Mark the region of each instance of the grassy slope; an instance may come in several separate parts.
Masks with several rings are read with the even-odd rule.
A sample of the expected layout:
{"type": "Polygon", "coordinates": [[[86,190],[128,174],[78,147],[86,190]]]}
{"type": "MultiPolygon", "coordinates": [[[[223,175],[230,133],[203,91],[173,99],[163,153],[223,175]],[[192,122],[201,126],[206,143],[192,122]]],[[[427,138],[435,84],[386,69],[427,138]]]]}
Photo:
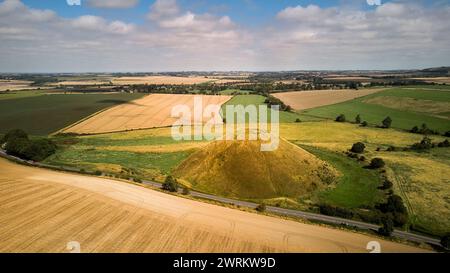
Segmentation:
{"type": "Polygon", "coordinates": [[[392,97],[393,101],[397,97],[407,97],[420,100],[450,101],[450,92],[418,89],[394,88],[369,96],[338,104],[308,110],[301,112],[306,114],[333,119],[340,114],[345,114],[348,120],[353,120],[359,113],[362,117],[362,120],[365,120],[372,124],[381,124],[381,122],[386,116],[390,116],[393,120],[392,126],[396,128],[404,129],[408,130],[415,126],[419,126],[424,122],[431,128],[443,132],[450,130],[450,120],[434,117],[426,113],[423,113],[390,108],[379,105],[364,103],[363,101],[366,99],[379,96],[385,96],[392,97]]]}
{"type": "Polygon", "coordinates": [[[142,97],[142,94],[72,94],[70,95],[56,94],[54,95],[43,95],[14,98],[0,100],[0,132],[4,133],[12,129],[20,128],[33,135],[46,135],[63,128],[89,115],[108,107],[142,97]]]}
{"type": "Polygon", "coordinates": [[[90,170],[94,170],[99,169],[106,172],[115,173],[120,173],[122,167],[135,170],[136,174],[143,178],[149,178],[160,179],[163,175],[167,174],[193,152],[192,150],[173,152],[134,152],[126,149],[128,146],[133,147],[140,146],[144,147],[157,146],[163,151],[165,145],[183,145],[183,142],[177,142],[170,137],[170,130],[166,128],[147,130],[123,133],[117,133],[93,136],[75,137],[56,137],[55,140],[59,144],[60,148],[57,153],[46,160],[46,163],[65,166],[78,166],[90,170]],[[121,147],[121,151],[106,150],[112,147],[121,147]]]}
{"type": "MultiPolygon", "coordinates": [[[[237,95],[225,104],[222,108],[223,112],[223,116],[226,117],[226,105],[241,105],[246,106],[251,105],[262,106],[267,108],[267,106],[264,102],[266,97],[259,95],[237,95]]],[[[302,115],[297,113],[281,111],[279,117],[280,123],[294,123],[298,118],[302,121],[318,120],[318,118],[311,117],[302,115]]],[[[268,121],[271,121],[270,115],[270,111],[268,111],[269,116],[268,121]]]]}
{"type": "Polygon", "coordinates": [[[349,208],[358,208],[362,207],[373,206],[377,203],[383,200],[383,193],[378,188],[381,184],[379,176],[375,171],[364,169],[362,164],[353,159],[351,159],[340,153],[337,153],[309,146],[300,145],[301,147],[325,161],[329,163],[334,167],[342,174],[335,188],[318,193],[316,196],[318,203],[324,203],[349,208]]]}
{"type": "Polygon", "coordinates": [[[317,189],[321,189],[334,182],[338,174],[329,165],[307,152],[285,141],[281,141],[278,149],[271,152],[260,152],[261,141],[219,141],[213,143],[193,154],[188,158],[174,171],[174,175],[187,181],[195,189],[224,196],[252,199],[262,199],[282,197],[297,199],[306,196],[317,189]]]}

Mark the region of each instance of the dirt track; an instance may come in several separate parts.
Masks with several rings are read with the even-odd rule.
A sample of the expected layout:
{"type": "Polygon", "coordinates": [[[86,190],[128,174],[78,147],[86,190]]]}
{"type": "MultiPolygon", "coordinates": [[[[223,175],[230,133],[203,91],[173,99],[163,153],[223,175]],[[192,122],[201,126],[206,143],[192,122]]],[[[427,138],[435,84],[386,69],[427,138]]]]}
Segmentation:
{"type": "Polygon", "coordinates": [[[305,91],[279,93],[272,95],[282,100],[286,104],[291,106],[294,110],[304,110],[322,106],[330,105],[339,103],[351,100],[357,98],[369,95],[383,90],[379,89],[368,89],[366,90],[327,90],[305,91]]]}
{"type": "MultiPolygon", "coordinates": [[[[111,108],[65,130],[67,133],[90,134],[117,132],[129,130],[144,129],[171,126],[179,118],[172,118],[171,115],[172,108],[177,105],[187,105],[193,114],[194,100],[195,95],[154,94],[137,100],[111,108]]],[[[202,96],[198,95],[202,98],[204,110],[208,105],[214,104],[221,105],[230,99],[230,96],[202,96]]],[[[192,119],[191,123],[202,122],[192,119]]],[[[220,117],[218,112],[216,116],[220,117]]]]}
{"type": "MultiPolygon", "coordinates": [[[[180,198],[141,187],[112,180],[60,173],[47,170],[20,166],[0,158],[0,252],[65,252],[67,241],[80,241],[82,252],[348,252],[368,252],[365,248],[367,243],[375,239],[368,236],[249,213],[180,198]]],[[[424,250],[390,242],[380,240],[383,252],[420,252],[424,250]]]]}

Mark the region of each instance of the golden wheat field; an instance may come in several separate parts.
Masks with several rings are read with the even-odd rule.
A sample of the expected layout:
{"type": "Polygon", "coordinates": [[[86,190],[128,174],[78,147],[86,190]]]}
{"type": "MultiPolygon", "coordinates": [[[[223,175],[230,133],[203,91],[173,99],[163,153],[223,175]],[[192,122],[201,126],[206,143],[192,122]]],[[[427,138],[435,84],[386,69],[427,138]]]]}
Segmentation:
{"type": "MultiPolygon", "coordinates": [[[[117,132],[130,130],[143,129],[171,126],[179,119],[171,116],[172,108],[178,105],[185,105],[190,109],[193,116],[194,98],[201,98],[204,110],[209,105],[221,105],[230,99],[231,96],[182,95],[164,94],[153,94],[143,98],[124,104],[108,109],[73,126],[63,131],[67,133],[90,134],[117,132]]],[[[193,124],[198,123],[203,121],[199,119],[193,118],[189,121],[193,124]]],[[[215,116],[220,117],[220,113],[216,111],[215,116]]],[[[218,118],[216,121],[222,123],[222,119],[218,118]]]]}
{"type": "Polygon", "coordinates": [[[302,110],[340,103],[379,92],[383,89],[367,89],[365,90],[324,90],[293,92],[279,93],[272,95],[282,100],[286,104],[291,106],[294,110],[302,110]]]}
{"type": "MultiPolygon", "coordinates": [[[[62,173],[17,165],[0,159],[0,234],[0,252],[67,252],[67,242],[80,242],[81,252],[259,252],[367,252],[366,244],[375,239],[365,235],[269,217],[185,199],[155,191],[136,185],[112,180],[62,173]]],[[[384,252],[423,252],[426,250],[378,239],[384,252]]]]}

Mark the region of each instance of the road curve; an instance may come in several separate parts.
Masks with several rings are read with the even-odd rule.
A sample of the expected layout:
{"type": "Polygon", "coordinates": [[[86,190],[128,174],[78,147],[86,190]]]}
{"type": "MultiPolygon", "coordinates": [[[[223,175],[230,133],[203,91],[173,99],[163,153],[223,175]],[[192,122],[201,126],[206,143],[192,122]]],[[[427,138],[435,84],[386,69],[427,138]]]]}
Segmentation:
{"type": "Polygon", "coordinates": [[[370,237],[362,234],[265,216],[178,197],[135,185],[114,180],[59,172],[14,164],[4,159],[0,159],[0,225],[0,252],[64,252],[66,242],[73,241],[80,242],[83,252],[367,252],[366,247],[370,241],[379,241],[382,252],[426,252],[426,250],[370,237]]]}

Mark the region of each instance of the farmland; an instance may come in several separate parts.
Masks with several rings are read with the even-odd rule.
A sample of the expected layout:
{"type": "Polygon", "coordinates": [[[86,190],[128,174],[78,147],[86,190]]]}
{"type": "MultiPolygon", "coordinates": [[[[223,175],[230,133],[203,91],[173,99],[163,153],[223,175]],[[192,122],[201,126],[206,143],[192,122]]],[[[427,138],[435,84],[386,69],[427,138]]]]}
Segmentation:
{"type": "MultiPolygon", "coordinates": [[[[373,240],[370,236],[279,219],[188,200],[154,191],[138,186],[117,181],[62,173],[16,165],[0,159],[0,189],[2,193],[0,200],[1,213],[0,218],[0,252],[67,252],[66,244],[71,241],[79,242],[84,253],[97,252],[239,252],[366,252],[366,243],[373,240]]],[[[384,252],[425,252],[425,250],[378,239],[381,244],[384,252]]]]}
{"type": "Polygon", "coordinates": [[[419,126],[424,123],[429,127],[442,133],[450,130],[450,122],[448,114],[449,110],[444,108],[450,101],[450,92],[445,91],[446,89],[438,90],[399,88],[393,88],[369,96],[338,104],[320,107],[314,109],[302,111],[301,113],[314,116],[335,119],[338,115],[343,114],[350,120],[354,120],[355,116],[360,114],[363,120],[375,125],[380,125],[382,120],[388,116],[392,118],[392,127],[402,129],[409,130],[415,126],[419,126]],[[436,106],[429,110],[429,105],[436,101],[436,106]]]}
{"type": "MultiPolygon", "coordinates": [[[[105,133],[141,129],[155,128],[160,127],[171,126],[179,119],[172,117],[172,108],[178,105],[188,106],[193,114],[194,101],[194,95],[176,95],[154,94],[138,100],[109,109],[75,125],[65,130],[66,133],[91,134],[105,133]]],[[[228,96],[196,96],[202,99],[203,109],[208,105],[213,104],[220,106],[231,98],[228,96]]],[[[190,122],[194,124],[206,122],[203,118],[197,119],[192,115],[191,119],[183,122],[190,122]]],[[[220,113],[215,113],[219,123],[222,124],[222,118],[220,118],[220,113]]]]}
{"type": "Polygon", "coordinates": [[[17,94],[0,95],[0,133],[5,133],[12,129],[20,128],[33,135],[46,135],[52,133],[99,111],[106,108],[142,97],[142,94],[73,94],[69,95],[59,94],[46,95],[37,91],[31,91],[29,92],[21,92],[17,94]],[[10,96],[3,99],[2,96],[10,96]]]}
{"type": "MultiPolygon", "coordinates": [[[[236,95],[222,107],[223,115],[226,118],[226,105],[241,105],[245,106],[252,105],[261,106],[267,108],[267,106],[264,102],[266,98],[260,95],[236,95]]],[[[301,121],[312,120],[317,120],[321,118],[318,118],[307,116],[292,112],[280,111],[279,114],[279,123],[293,123],[300,119],[301,121]]],[[[271,115],[269,110],[268,113],[268,122],[272,121],[271,120],[271,115]]],[[[248,116],[247,119],[248,121],[248,116]]]]}
{"type": "Polygon", "coordinates": [[[304,110],[318,107],[322,106],[335,104],[355,99],[356,98],[362,97],[379,92],[381,89],[367,89],[363,90],[322,90],[310,91],[296,92],[292,92],[278,93],[273,95],[278,98],[291,107],[296,110],[304,110]]]}
{"type": "Polygon", "coordinates": [[[190,85],[212,83],[217,83],[221,84],[246,81],[245,79],[239,80],[233,80],[216,78],[212,78],[204,76],[175,76],[160,75],[156,76],[130,76],[116,77],[112,76],[102,77],[76,77],[64,78],[60,81],[49,84],[52,86],[79,86],[112,85],[118,86],[129,85],[190,85]]]}

